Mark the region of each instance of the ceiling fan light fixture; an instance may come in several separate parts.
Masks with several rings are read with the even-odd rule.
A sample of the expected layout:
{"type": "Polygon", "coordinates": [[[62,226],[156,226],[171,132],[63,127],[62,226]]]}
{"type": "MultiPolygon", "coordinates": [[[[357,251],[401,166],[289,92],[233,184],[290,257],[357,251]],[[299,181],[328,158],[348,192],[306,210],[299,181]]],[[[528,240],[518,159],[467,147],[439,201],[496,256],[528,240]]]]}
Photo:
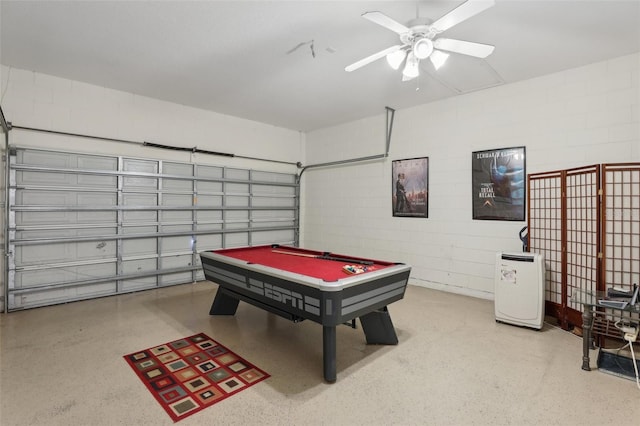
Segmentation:
{"type": "Polygon", "coordinates": [[[430,59],[435,69],[436,70],[437,70],[443,66],[450,55],[447,53],[437,50],[435,50],[431,55],[429,59],[430,59]]]}
{"type": "Polygon", "coordinates": [[[407,54],[405,50],[397,50],[397,51],[387,54],[386,57],[388,63],[394,70],[398,70],[405,58],[407,54]]]}
{"type": "Polygon", "coordinates": [[[406,65],[403,70],[403,75],[407,80],[412,79],[418,77],[419,73],[419,61],[416,57],[413,52],[410,52],[407,57],[406,65]]]}
{"type": "Polygon", "coordinates": [[[413,46],[412,51],[415,56],[419,59],[425,59],[431,55],[433,51],[433,42],[428,38],[424,37],[416,41],[413,46]]]}

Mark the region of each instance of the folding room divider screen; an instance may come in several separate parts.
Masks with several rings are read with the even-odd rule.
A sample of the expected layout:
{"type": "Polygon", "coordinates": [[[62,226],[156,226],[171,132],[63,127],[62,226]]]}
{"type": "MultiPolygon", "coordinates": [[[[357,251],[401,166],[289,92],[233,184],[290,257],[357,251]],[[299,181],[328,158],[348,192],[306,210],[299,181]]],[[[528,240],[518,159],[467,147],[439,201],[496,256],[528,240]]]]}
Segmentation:
{"type": "Polygon", "coordinates": [[[8,311],[203,280],[199,251],[228,247],[276,243],[298,244],[299,192],[295,174],[291,174],[160,160],[11,147],[8,154],[7,211],[6,237],[8,241],[6,273],[6,307],[8,311]]]}
{"type": "Polygon", "coordinates": [[[528,175],[529,210],[528,219],[530,251],[543,254],[545,258],[546,274],[546,314],[556,317],[563,328],[582,324],[581,307],[571,301],[572,294],[579,290],[591,291],[602,290],[613,286],[631,289],[634,283],[640,284],[640,163],[622,163],[597,165],[528,175]]]}

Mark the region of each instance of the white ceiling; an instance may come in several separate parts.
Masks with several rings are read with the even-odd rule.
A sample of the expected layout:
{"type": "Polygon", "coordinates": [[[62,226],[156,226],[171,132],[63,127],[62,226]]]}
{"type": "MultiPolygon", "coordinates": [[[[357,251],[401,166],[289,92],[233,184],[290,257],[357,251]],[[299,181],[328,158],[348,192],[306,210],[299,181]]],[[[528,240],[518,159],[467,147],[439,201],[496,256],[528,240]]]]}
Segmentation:
{"type": "Polygon", "coordinates": [[[396,34],[360,17],[363,12],[377,10],[404,24],[419,15],[435,20],[457,6],[462,0],[430,1],[15,1],[0,0],[0,62],[4,65],[62,77],[301,131],[308,131],[383,113],[385,107],[404,108],[495,85],[519,81],[640,51],[640,0],[496,0],[496,5],[443,33],[447,37],[495,45],[495,52],[485,60],[455,55],[436,73],[426,60],[420,79],[402,83],[400,71],[393,71],[383,59],[348,74],[344,66],[399,42],[396,34]],[[288,54],[297,44],[314,40],[315,59],[308,43],[288,54]]]}

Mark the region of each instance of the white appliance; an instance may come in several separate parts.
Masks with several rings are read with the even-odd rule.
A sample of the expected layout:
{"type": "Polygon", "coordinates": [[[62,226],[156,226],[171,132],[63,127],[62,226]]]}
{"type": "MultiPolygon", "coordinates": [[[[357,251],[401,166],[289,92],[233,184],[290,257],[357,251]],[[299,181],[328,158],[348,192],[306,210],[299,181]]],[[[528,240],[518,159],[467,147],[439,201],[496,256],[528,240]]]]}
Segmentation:
{"type": "Polygon", "coordinates": [[[536,253],[511,253],[501,252],[496,255],[495,278],[495,317],[496,321],[538,329],[542,329],[544,318],[544,308],[545,304],[544,293],[545,271],[543,255],[536,253]]]}

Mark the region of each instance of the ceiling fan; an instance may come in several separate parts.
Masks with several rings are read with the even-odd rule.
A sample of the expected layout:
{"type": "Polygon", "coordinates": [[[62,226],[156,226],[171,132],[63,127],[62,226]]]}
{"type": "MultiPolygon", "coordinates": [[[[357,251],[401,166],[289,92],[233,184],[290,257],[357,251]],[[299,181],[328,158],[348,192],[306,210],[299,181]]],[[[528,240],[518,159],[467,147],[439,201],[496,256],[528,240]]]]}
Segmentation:
{"type": "Polygon", "coordinates": [[[436,38],[439,34],[467,19],[495,5],[495,0],[468,0],[434,22],[424,19],[418,18],[412,21],[406,26],[401,24],[379,11],[365,12],[362,17],[372,22],[382,26],[398,34],[400,38],[401,44],[395,45],[367,57],[345,67],[345,71],[350,72],[358,69],[385,56],[389,64],[394,69],[398,69],[406,61],[403,71],[403,81],[411,80],[419,75],[419,61],[429,58],[436,70],[444,64],[449,55],[447,51],[481,58],[485,58],[493,52],[495,46],[486,44],[445,38],[436,38]]]}

